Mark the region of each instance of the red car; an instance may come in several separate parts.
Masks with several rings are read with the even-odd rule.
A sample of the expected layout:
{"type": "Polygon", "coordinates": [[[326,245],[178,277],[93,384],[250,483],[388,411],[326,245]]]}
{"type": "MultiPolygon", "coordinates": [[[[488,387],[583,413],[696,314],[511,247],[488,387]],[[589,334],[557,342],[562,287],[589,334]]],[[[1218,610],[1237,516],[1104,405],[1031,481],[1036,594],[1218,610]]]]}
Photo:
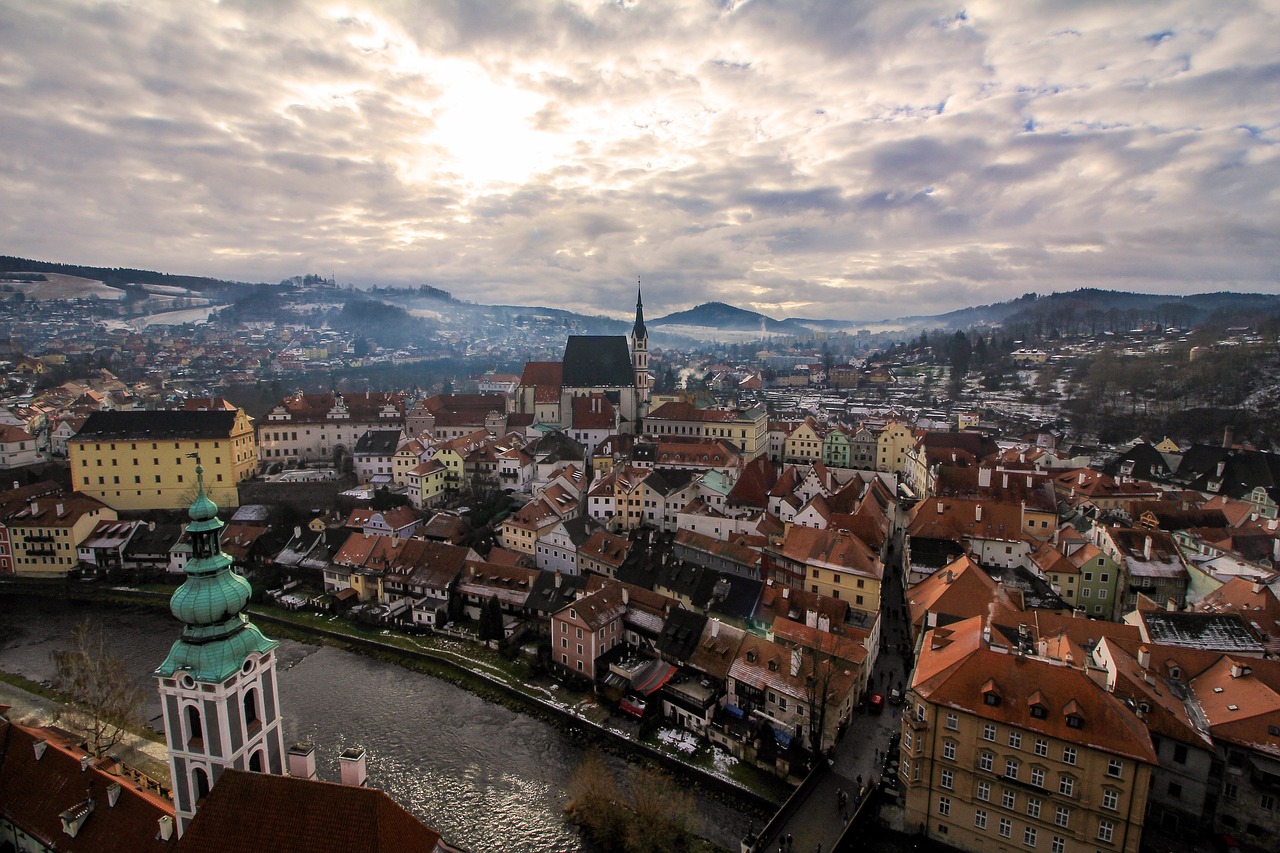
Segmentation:
{"type": "Polygon", "coordinates": [[[873,713],[881,713],[884,707],[885,701],[883,694],[878,693],[874,693],[870,696],[869,703],[869,710],[873,713]]]}

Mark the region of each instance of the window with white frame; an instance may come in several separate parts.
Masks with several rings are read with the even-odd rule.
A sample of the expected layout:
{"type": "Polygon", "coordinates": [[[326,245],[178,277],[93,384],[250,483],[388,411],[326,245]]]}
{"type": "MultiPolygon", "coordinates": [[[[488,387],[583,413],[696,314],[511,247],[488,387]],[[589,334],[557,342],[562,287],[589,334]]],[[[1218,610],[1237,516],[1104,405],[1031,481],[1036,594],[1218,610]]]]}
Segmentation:
{"type": "Polygon", "coordinates": [[[977,799],[983,801],[990,801],[990,795],[991,787],[989,782],[981,781],[977,783],[976,794],[977,799]]]}
{"type": "Polygon", "coordinates": [[[1012,821],[1007,818],[1001,818],[999,822],[999,834],[1001,837],[1008,838],[1011,836],[1012,826],[1012,821]]]}
{"type": "Polygon", "coordinates": [[[958,730],[958,715],[950,712],[946,716],[946,728],[950,730],[958,730]]]}
{"type": "Polygon", "coordinates": [[[940,782],[940,786],[942,789],[949,790],[953,789],[954,774],[952,770],[948,769],[944,769],[941,771],[940,782]]]}
{"type": "Polygon", "coordinates": [[[1097,833],[1097,840],[1108,843],[1112,841],[1114,832],[1114,825],[1111,821],[1105,820],[1100,820],[1097,833]]]}
{"type": "Polygon", "coordinates": [[[951,800],[948,796],[940,796],[938,803],[938,812],[940,815],[947,816],[950,814],[951,800]]]}
{"type": "Polygon", "coordinates": [[[1070,813],[1070,808],[1063,806],[1057,806],[1055,812],[1055,824],[1059,826],[1066,827],[1069,825],[1070,813]]]}
{"type": "Polygon", "coordinates": [[[986,723],[983,727],[983,739],[989,741],[995,741],[996,737],[996,728],[994,724],[986,723]]]}
{"type": "Polygon", "coordinates": [[[1019,774],[1019,762],[1015,759],[1006,759],[1004,775],[1011,779],[1017,779],[1019,774]]]}
{"type": "Polygon", "coordinates": [[[1008,737],[1008,743],[1010,747],[1017,749],[1021,749],[1022,737],[1022,733],[1015,731],[1010,731],[1008,737]]]}
{"type": "Polygon", "coordinates": [[[1047,757],[1048,753],[1048,742],[1042,739],[1035,739],[1034,752],[1036,756],[1043,757],[1047,757]]]}
{"type": "Polygon", "coordinates": [[[1075,765],[1077,757],[1077,750],[1073,747],[1063,747],[1062,762],[1071,765],[1075,765]]]}
{"type": "Polygon", "coordinates": [[[1062,836],[1053,835],[1051,842],[1051,853],[1065,853],[1065,840],[1062,836]]]}
{"type": "Polygon", "coordinates": [[[1033,767],[1031,771],[1031,784],[1037,787],[1043,788],[1044,786],[1046,772],[1044,768],[1037,767],[1033,767]]]}
{"type": "Polygon", "coordinates": [[[1007,809],[1012,809],[1016,808],[1016,792],[1010,789],[1004,788],[1002,794],[1001,805],[1007,809]]]}
{"type": "Polygon", "coordinates": [[[1033,827],[1024,827],[1024,837],[1023,841],[1024,845],[1035,848],[1037,839],[1037,830],[1033,827]]]}
{"type": "Polygon", "coordinates": [[[1114,778],[1122,778],[1122,761],[1115,759],[1109,759],[1108,763],[1107,776],[1114,778]]]}
{"type": "Polygon", "coordinates": [[[956,755],[956,744],[950,740],[943,743],[943,758],[949,760],[954,760],[956,755]]]}
{"type": "Polygon", "coordinates": [[[1066,774],[1060,777],[1059,792],[1060,794],[1066,796],[1073,796],[1074,788],[1074,779],[1066,774]]]}
{"type": "Polygon", "coordinates": [[[1029,816],[1033,818],[1039,818],[1041,809],[1041,799],[1034,797],[1029,797],[1026,811],[1029,816]]]}
{"type": "Polygon", "coordinates": [[[1111,810],[1117,810],[1119,795],[1117,790],[1109,788],[1103,790],[1102,805],[1103,808],[1111,810]]]}
{"type": "Polygon", "coordinates": [[[976,809],[974,817],[974,826],[979,829],[986,829],[987,826],[988,814],[984,809],[976,809]]]}
{"type": "Polygon", "coordinates": [[[981,770],[987,771],[991,771],[993,768],[994,754],[984,751],[979,754],[979,766],[981,770]]]}

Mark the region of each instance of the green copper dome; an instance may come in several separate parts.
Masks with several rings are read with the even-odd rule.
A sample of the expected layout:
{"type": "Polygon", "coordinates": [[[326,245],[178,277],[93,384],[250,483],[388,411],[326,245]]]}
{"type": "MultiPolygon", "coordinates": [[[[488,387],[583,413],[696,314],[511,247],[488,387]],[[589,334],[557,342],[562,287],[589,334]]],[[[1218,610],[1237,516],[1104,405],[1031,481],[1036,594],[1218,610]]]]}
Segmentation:
{"type": "Polygon", "coordinates": [[[217,505],[204,493],[203,468],[197,464],[198,495],[189,509],[190,522],[186,531],[191,540],[192,556],[185,567],[186,580],[173,594],[170,604],[171,613],[184,624],[181,638],[175,643],[166,659],[156,671],[158,676],[169,677],[183,670],[199,681],[219,683],[236,673],[250,652],[265,653],[278,644],[265,637],[241,612],[247,604],[252,591],[250,583],[232,570],[232,558],[220,550],[220,534],[224,524],[217,516],[217,505]]]}

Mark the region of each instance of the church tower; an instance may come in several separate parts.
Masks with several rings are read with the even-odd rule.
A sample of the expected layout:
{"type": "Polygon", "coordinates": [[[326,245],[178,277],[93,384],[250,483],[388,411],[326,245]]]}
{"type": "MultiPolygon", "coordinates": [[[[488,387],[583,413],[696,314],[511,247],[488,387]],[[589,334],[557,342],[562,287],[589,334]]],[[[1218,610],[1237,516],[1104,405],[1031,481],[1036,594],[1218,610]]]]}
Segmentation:
{"type": "Polygon", "coordinates": [[[217,516],[218,506],[205,494],[202,468],[196,460],[198,493],[189,510],[192,556],[185,568],[186,580],[171,597],[170,610],[184,625],[181,635],[155,673],[158,679],[179,834],[189,825],[200,802],[226,768],[282,775],[284,758],[274,653],[278,643],[265,637],[242,612],[252,591],[249,582],[231,569],[232,558],[221,551],[220,538],[224,524],[217,516]]]}
{"type": "Polygon", "coordinates": [[[650,376],[648,370],[648,338],[643,316],[643,309],[639,281],[637,291],[636,317],[632,332],[632,358],[635,375],[635,382],[637,401],[637,409],[642,412],[646,409],[650,399],[650,376]]]}

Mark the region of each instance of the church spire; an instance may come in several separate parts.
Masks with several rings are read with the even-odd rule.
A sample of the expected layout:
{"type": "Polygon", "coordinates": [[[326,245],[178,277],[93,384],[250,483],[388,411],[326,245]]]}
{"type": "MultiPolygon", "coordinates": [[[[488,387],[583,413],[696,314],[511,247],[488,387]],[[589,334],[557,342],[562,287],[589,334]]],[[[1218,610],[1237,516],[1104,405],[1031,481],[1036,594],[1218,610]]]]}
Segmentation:
{"type": "Polygon", "coordinates": [[[640,283],[638,278],[637,285],[637,292],[636,315],[635,322],[633,328],[633,339],[647,339],[647,330],[644,322],[640,283]]]}
{"type": "Polygon", "coordinates": [[[189,538],[192,553],[184,568],[186,579],[171,597],[170,610],[184,626],[163,663],[154,671],[159,683],[179,835],[185,830],[201,800],[227,767],[279,774],[283,772],[283,740],[273,651],[279,643],[264,636],[243,612],[251,594],[251,584],[232,569],[233,559],[221,549],[220,539],[224,523],[217,517],[218,507],[205,491],[202,468],[196,456],[197,494],[189,509],[185,536],[189,538]]]}
{"type": "Polygon", "coordinates": [[[637,288],[636,317],[632,332],[632,358],[637,399],[640,415],[647,409],[651,394],[650,390],[651,380],[648,371],[648,344],[647,331],[644,321],[640,283],[638,278],[637,288]]]}

